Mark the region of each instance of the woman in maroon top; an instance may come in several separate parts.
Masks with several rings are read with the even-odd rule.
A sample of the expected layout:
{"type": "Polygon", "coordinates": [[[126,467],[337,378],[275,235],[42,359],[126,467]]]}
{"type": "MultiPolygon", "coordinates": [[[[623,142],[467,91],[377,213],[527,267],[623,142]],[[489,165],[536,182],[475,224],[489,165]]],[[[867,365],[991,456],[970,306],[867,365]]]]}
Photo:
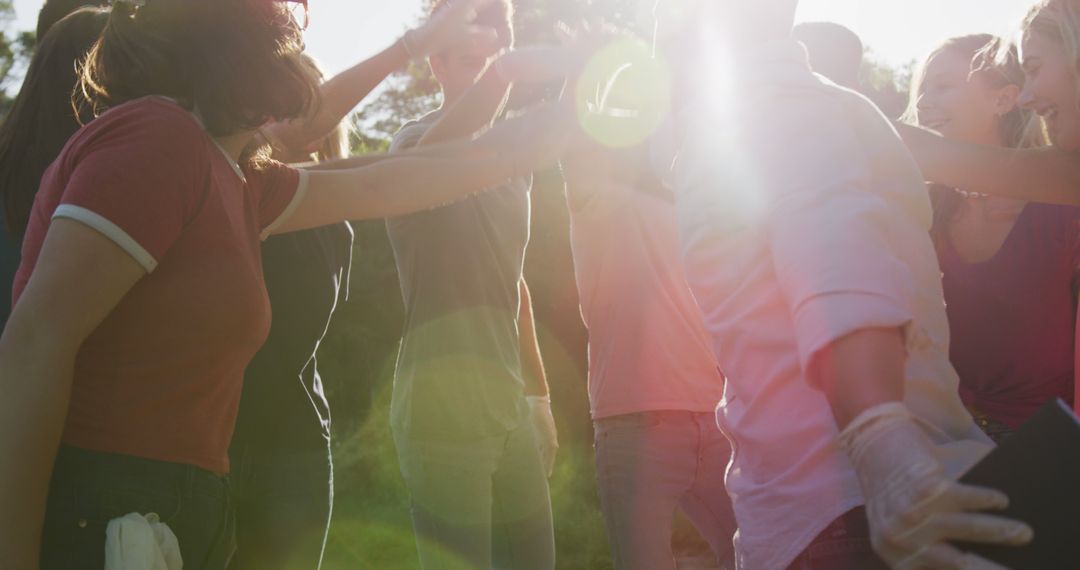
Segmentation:
{"type": "MultiPolygon", "coordinates": [[[[1030,203],[1017,199],[984,195],[976,188],[931,187],[935,218],[933,232],[943,273],[943,282],[951,333],[950,357],[960,376],[962,397],[983,430],[996,439],[1004,437],[1053,397],[1072,401],[1073,365],[1073,338],[1077,276],[1079,208],[1030,203]]],[[[931,54],[915,81],[909,118],[949,139],[976,144],[1015,147],[1042,145],[1042,132],[1032,128],[1032,116],[1016,105],[1024,78],[1014,49],[995,59],[999,50],[994,36],[983,34],[951,39],[931,54]]]]}
{"type": "MultiPolygon", "coordinates": [[[[1052,147],[1020,150],[948,140],[918,127],[900,125],[899,129],[927,179],[956,187],[971,186],[989,194],[1050,203],[1080,205],[1080,62],[1080,0],[1037,0],[1024,21],[1020,41],[1021,62],[1025,75],[1025,84],[1019,98],[1020,104],[1043,118],[1052,147]]],[[[1080,399],[1074,399],[1074,409],[1080,414],[1080,399]]],[[[1080,359],[1073,369],[1080,370],[1080,359]]]]}
{"type": "MultiPolygon", "coordinates": [[[[83,92],[111,108],[74,135],[42,180],[25,236],[22,265],[14,283],[15,306],[0,344],[0,539],[0,557],[6,569],[101,568],[106,524],[127,512],[157,513],[177,534],[186,569],[223,569],[231,553],[232,510],[228,501],[228,449],[245,366],[266,337],[270,316],[259,254],[260,237],[354,219],[395,216],[447,203],[554,160],[576,121],[566,109],[549,109],[490,130],[474,140],[392,158],[368,157],[329,170],[303,171],[243,154],[259,127],[271,120],[301,116],[316,103],[317,85],[300,60],[301,30],[283,4],[266,0],[154,0],[116,3],[103,36],[84,67],[83,92]]],[[[460,0],[478,6],[484,0],[460,0]]]]}

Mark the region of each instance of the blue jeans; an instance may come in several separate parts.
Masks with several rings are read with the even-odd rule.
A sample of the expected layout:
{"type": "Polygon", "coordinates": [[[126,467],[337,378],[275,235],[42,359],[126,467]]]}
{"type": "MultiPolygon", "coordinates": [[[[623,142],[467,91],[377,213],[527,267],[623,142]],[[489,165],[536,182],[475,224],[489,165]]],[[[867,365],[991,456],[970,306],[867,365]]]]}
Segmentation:
{"type": "Polygon", "coordinates": [[[234,491],[237,522],[237,551],[229,570],[279,570],[299,568],[316,570],[320,567],[328,533],[333,497],[333,480],[329,441],[324,440],[321,449],[287,452],[247,445],[234,446],[232,451],[234,491]]]}
{"type": "Polygon", "coordinates": [[[821,532],[787,569],[790,570],[888,570],[887,564],[879,558],[872,548],[868,522],[864,507],[858,507],[848,512],[835,520],[821,532]]]}
{"type": "Polygon", "coordinates": [[[728,569],[734,569],[733,540],[736,524],[731,502],[724,485],[726,467],[731,457],[731,445],[716,426],[714,414],[683,411],[656,411],[621,415],[595,421],[595,458],[600,499],[616,570],[665,570],[674,568],[671,540],[673,516],[676,508],[681,508],[713,550],[718,560],[728,569]]]}
{"type": "Polygon", "coordinates": [[[227,479],[193,466],[151,460],[130,456],[102,453],[62,445],[58,452],[51,480],[43,532],[40,569],[45,570],[100,570],[104,567],[105,533],[109,520],[134,512],[142,514],[157,513],[177,537],[185,570],[225,570],[234,548],[233,521],[227,479]]]}
{"type": "Polygon", "coordinates": [[[463,441],[419,441],[395,435],[400,468],[411,498],[411,512],[421,566],[425,570],[488,570],[493,568],[519,570],[553,570],[555,563],[555,544],[548,484],[533,430],[527,421],[504,435],[463,441]]]}

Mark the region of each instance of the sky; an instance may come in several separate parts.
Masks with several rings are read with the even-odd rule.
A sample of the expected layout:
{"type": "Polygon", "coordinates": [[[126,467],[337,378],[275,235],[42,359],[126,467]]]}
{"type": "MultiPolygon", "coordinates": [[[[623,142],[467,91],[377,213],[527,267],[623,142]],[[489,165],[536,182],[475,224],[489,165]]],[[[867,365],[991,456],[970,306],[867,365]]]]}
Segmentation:
{"type": "MultiPolygon", "coordinates": [[[[921,58],[943,40],[953,36],[983,32],[1006,34],[1013,30],[1034,0],[801,0],[798,16],[799,21],[828,20],[844,24],[858,33],[878,57],[889,63],[900,64],[921,58]]],[[[420,0],[311,0],[311,24],[306,35],[308,50],[333,74],[377,52],[394,41],[420,13],[420,0]]],[[[42,0],[15,0],[17,29],[32,29],[42,0]]]]}

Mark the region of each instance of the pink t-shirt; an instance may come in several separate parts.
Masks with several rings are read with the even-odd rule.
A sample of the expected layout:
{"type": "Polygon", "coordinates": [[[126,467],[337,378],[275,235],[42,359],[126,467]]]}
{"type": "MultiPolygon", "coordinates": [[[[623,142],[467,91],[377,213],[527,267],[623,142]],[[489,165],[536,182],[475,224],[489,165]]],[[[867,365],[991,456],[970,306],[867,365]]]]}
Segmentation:
{"type": "Polygon", "coordinates": [[[228,472],[228,447],[234,425],[245,367],[266,338],[270,322],[270,310],[262,274],[259,239],[298,202],[303,180],[299,172],[277,163],[243,173],[204,131],[194,116],[170,100],[150,96],[114,108],[76,133],[44,176],[31,215],[13,293],[16,303],[32,274],[52,218],[65,218],[83,223],[114,241],[145,268],[146,273],[84,342],[77,355],[63,441],[70,446],[192,465],[220,473],[228,472]]]}
{"type": "Polygon", "coordinates": [[[571,208],[571,242],[582,315],[589,332],[589,392],[593,419],[644,411],[675,410],[712,412],[723,395],[723,383],[699,309],[687,284],[682,267],[673,196],[669,193],[641,191],[621,183],[605,181],[602,188],[587,189],[593,196],[578,208],[571,208]]]}

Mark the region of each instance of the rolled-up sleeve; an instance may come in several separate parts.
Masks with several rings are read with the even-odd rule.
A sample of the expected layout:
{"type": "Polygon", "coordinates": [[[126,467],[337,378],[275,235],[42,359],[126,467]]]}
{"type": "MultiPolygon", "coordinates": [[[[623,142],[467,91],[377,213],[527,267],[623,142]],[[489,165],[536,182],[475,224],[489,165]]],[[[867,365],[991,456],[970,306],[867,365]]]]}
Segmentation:
{"type": "Polygon", "coordinates": [[[910,270],[895,246],[913,226],[896,221],[904,213],[887,202],[887,193],[876,192],[867,157],[854,132],[848,128],[840,101],[811,101],[798,113],[791,113],[780,155],[783,166],[771,169],[766,177],[772,205],[768,223],[770,243],[778,282],[792,314],[800,360],[804,371],[820,351],[839,338],[863,329],[899,327],[907,329],[913,320],[914,281],[910,270]]]}

